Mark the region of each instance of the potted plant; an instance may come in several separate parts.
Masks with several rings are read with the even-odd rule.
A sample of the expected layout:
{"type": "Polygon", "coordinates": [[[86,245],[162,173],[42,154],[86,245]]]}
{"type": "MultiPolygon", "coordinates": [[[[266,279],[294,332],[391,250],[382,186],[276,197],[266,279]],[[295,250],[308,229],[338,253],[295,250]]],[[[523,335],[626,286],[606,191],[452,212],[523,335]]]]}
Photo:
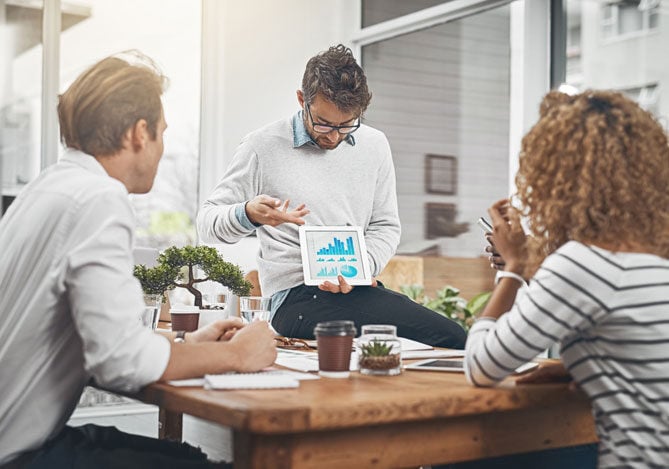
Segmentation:
{"type": "Polygon", "coordinates": [[[400,374],[401,372],[401,345],[396,333],[396,326],[392,325],[376,324],[362,325],[362,334],[357,340],[359,369],[362,374],[390,376],[400,374]]]}
{"type": "Polygon", "coordinates": [[[382,341],[376,340],[372,340],[368,343],[360,345],[359,368],[363,374],[391,374],[386,371],[391,370],[399,369],[401,361],[399,352],[392,353],[394,348],[392,344],[388,344],[382,341]]]}
{"type": "Polygon", "coordinates": [[[492,292],[483,292],[478,294],[468,301],[459,296],[460,290],[448,284],[443,288],[437,291],[435,299],[424,295],[424,287],[420,285],[405,285],[400,287],[401,292],[413,300],[434,311],[445,316],[461,325],[467,331],[469,330],[477,316],[483,309],[491,296],[492,292]]]}
{"type": "Polygon", "coordinates": [[[172,246],[159,255],[157,266],[150,268],[138,264],[134,268],[134,275],[139,279],[145,294],[162,294],[167,290],[177,287],[186,288],[194,297],[194,305],[202,309],[202,292],[196,288],[196,284],[208,281],[217,282],[226,287],[234,294],[240,296],[248,295],[252,287],[251,283],[245,280],[241,269],[236,265],[225,261],[220,255],[215,248],[207,246],[187,246],[180,248],[172,246]],[[196,270],[197,266],[204,274],[203,278],[196,277],[196,270]]]}

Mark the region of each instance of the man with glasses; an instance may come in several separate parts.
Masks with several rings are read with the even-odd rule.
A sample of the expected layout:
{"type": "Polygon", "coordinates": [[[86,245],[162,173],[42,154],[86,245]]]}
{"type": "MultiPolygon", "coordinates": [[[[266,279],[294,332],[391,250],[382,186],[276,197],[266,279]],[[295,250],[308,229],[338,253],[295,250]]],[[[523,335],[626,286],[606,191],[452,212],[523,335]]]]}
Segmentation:
{"type": "Polygon", "coordinates": [[[281,335],[297,338],[312,338],[315,324],[329,320],[353,320],[359,330],[363,324],[396,324],[399,335],[433,345],[460,348],[464,346],[465,332],[457,324],[374,282],[371,287],[352,287],[340,275],[337,283],[325,282],[316,288],[304,285],[298,226],[303,224],[336,226],[349,225],[363,226],[372,275],[378,275],[395,252],[400,238],[400,226],[395,189],[395,175],[389,143],[383,133],[361,123],[361,117],[371,99],[364,73],[347,47],[339,45],[313,57],[308,61],[297,97],[301,110],[293,116],[265,126],[244,138],[223,178],[198,214],[198,229],[204,241],[234,243],[255,231],[260,241],[259,274],[263,295],[272,297],[271,324],[281,335]]]}

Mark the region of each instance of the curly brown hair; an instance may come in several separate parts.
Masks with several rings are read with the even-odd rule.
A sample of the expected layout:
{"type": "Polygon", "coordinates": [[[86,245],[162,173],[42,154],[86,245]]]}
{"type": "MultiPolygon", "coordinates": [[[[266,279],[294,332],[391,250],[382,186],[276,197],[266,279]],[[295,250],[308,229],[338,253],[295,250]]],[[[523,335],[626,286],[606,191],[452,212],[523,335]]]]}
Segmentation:
{"type": "Polygon", "coordinates": [[[322,94],[324,98],[336,105],[338,109],[344,112],[351,112],[360,115],[365,111],[371,100],[371,94],[368,89],[366,77],[362,69],[357,63],[350,48],[340,44],[311,58],[308,62],[302,80],[302,89],[307,104],[312,103],[317,94],[322,94]]]}
{"type": "Polygon", "coordinates": [[[669,147],[665,131],[655,118],[632,100],[617,92],[590,90],[574,96],[553,91],[546,95],[540,107],[540,119],[523,139],[516,184],[523,214],[529,218],[529,228],[535,239],[528,246],[527,274],[533,274],[545,257],[570,240],[607,246],[617,251],[632,247],[669,258],[669,147]]]}

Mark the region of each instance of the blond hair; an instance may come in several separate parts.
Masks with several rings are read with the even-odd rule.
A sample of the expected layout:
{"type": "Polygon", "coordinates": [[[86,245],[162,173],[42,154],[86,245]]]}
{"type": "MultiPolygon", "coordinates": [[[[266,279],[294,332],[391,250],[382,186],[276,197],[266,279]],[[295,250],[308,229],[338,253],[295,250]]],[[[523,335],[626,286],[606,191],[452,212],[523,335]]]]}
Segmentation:
{"type": "Polygon", "coordinates": [[[167,81],[152,60],[137,51],[129,51],[118,55],[105,58],[82,73],[59,98],[58,109],[61,140],[68,147],[80,150],[90,155],[105,156],[118,152],[122,147],[124,133],[141,119],[146,120],[150,136],[155,139],[157,130],[157,126],[162,114],[161,95],[167,85],[167,81]]]}

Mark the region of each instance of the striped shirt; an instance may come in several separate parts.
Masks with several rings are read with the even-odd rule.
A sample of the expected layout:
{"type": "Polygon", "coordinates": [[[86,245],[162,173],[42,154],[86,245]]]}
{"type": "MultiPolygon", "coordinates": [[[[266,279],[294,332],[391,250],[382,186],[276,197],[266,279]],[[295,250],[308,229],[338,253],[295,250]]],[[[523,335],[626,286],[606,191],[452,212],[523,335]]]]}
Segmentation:
{"type": "Polygon", "coordinates": [[[471,383],[481,386],[491,386],[503,379],[516,368],[556,342],[561,344],[560,353],[566,368],[591,400],[599,438],[599,467],[669,467],[669,260],[650,254],[613,252],[571,241],[546,258],[530,284],[525,295],[519,295],[511,310],[496,321],[492,318],[480,318],[470,331],[466,347],[465,371],[471,383]]]}

